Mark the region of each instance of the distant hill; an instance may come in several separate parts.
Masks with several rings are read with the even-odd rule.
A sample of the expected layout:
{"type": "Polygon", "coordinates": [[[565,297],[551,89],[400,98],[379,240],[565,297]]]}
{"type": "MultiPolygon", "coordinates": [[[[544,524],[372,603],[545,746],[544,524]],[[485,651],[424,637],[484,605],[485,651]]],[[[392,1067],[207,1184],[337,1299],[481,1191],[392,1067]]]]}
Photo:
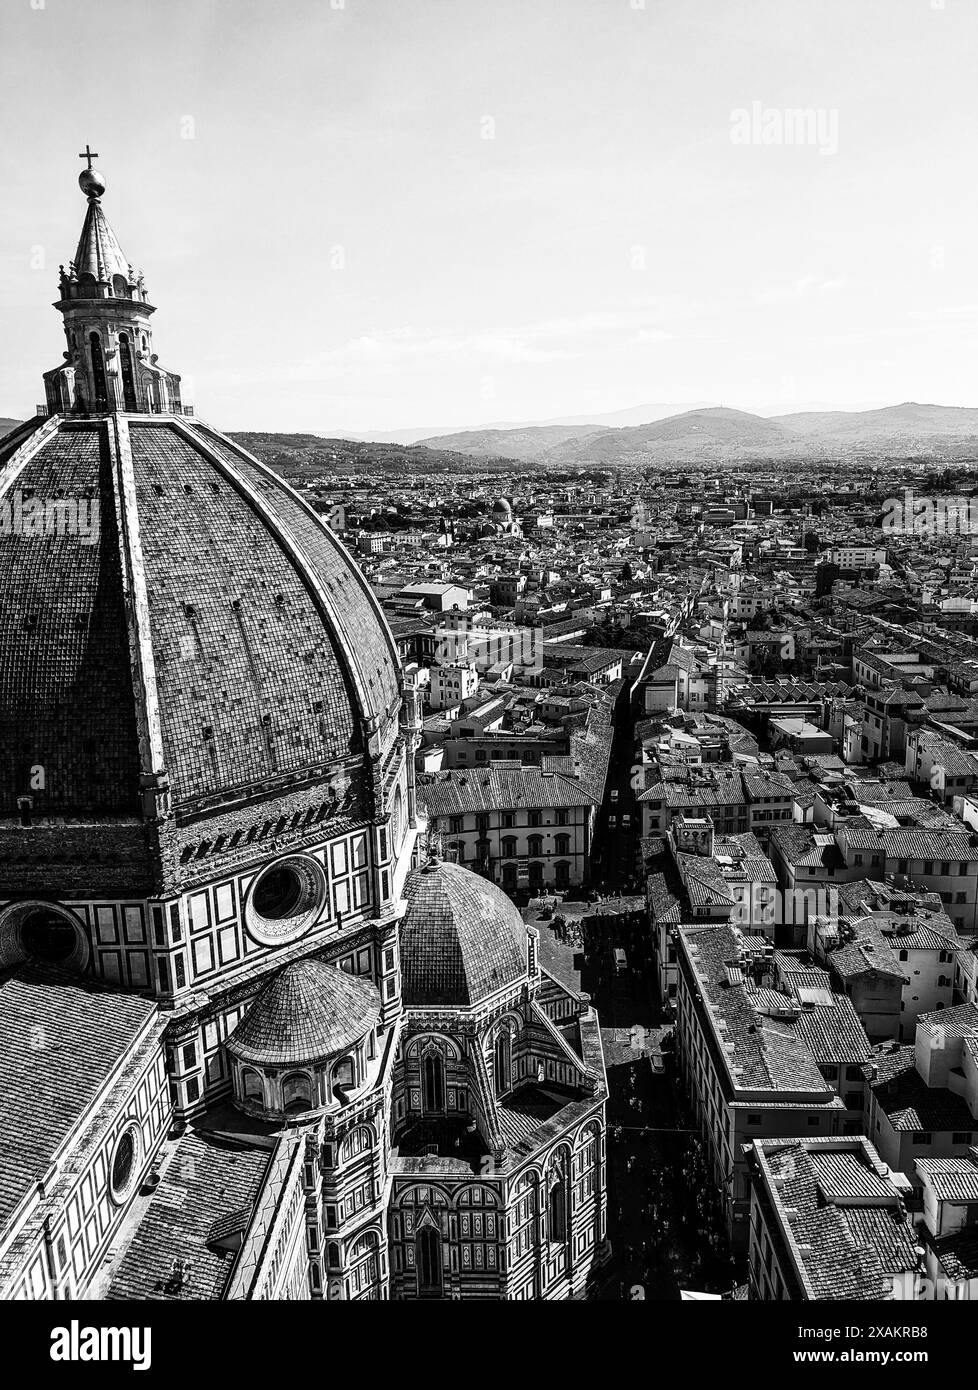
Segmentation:
{"type": "Polygon", "coordinates": [[[0,418],[0,440],[23,422],[6,418],[0,418]]]}
{"type": "Polygon", "coordinates": [[[826,444],[857,445],[863,448],[896,447],[903,449],[931,448],[936,441],[963,441],[972,446],[978,441],[978,409],[907,402],[896,406],[864,411],[801,412],[778,417],[774,421],[797,434],[826,444]]]}
{"type": "Polygon", "coordinates": [[[799,412],[772,418],[724,407],[695,409],[645,424],[569,437],[536,455],[534,461],[550,467],[666,466],[673,463],[723,461],[819,462],[864,457],[918,458],[952,462],[978,458],[978,409],[912,403],[866,411],[799,412]]]}
{"type": "Polygon", "coordinates": [[[553,417],[541,420],[521,421],[492,421],[463,427],[445,426],[388,431],[380,430],[349,437],[356,439],[369,439],[376,442],[411,444],[423,442],[441,447],[444,439],[458,437],[465,434],[478,435],[495,432],[511,432],[515,434],[552,427],[593,426],[595,430],[616,428],[650,422],[706,406],[708,402],[697,401],[684,403],[647,403],[606,413],[591,413],[553,417]]]}
{"type": "MultiPolygon", "coordinates": [[[[693,401],[681,403],[647,403],[606,413],[576,415],[534,422],[540,426],[581,424],[598,426],[605,430],[649,423],[702,409],[710,408],[709,401],[693,401]]],[[[502,428],[516,428],[512,424],[502,428]]]]}
{"type": "Polygon", "coordinates": [[[633,465],[722,456],[737,457],[759,453],[769,456],[797,443],[795,435],[782,425],[750,413],[722,407],[693,410],[651,423],[603,432],[556,446],[545,455],[545,463],[565,465],[587,463],[633,465]]]}
{"type": "MultiPolygon", "coordinates": [[[[325,438],[309,434],[238,432],[230,436],[286,478],[305,479],[325,473],[350,473],[389,470],[400,473],[437,473],[471,471],[476,467],[473,459],[463,453],[415,446],[325,438]]],[[[487,465],[480,459],[478,467],[485,469],[487,465]]]]}
{"type": "Polygon", "coordinates": [[[440,450],[450,450],[473,456],[485,457],[489,456],[506,457],[523,461],[536,459],[549,450],[565,442],[601,433],[601,427],[593,425],[554,425],[550,426],[532,426],[510,429],[490,429],[466,431],[434,437],[420,441],[422,445],[440,450]]]}

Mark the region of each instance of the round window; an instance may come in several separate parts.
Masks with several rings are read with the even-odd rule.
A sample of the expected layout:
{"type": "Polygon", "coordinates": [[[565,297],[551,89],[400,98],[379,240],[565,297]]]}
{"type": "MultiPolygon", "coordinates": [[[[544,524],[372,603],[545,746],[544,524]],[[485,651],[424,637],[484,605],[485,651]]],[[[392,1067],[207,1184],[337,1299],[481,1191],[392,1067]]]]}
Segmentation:
{"type": "Polygon", "coordinates": [[[35,901],[10,904],[0,912],[0,968],[28,959],[44,964],[61,965],[75,971],[85,971],[89,961],[89,944],[83,928],[68,911],[47,903],[35,901]]]}
{"type": "Polygon", "coordinates": [[[261,944],[276,945],[292,941],[304,934],[316,919],[326,898],[326,878],[321,866],[313,859],[295,855],[272,865],[261,874],[251,888],[246,906],[246,924],[250,935],[261,944]]]}
{"type": "Polygon", "coordinates": [[[75,952],[77,940],[75,929],[67,919],[48,909],[41,908],[30,913],[21,923],[21,939],[24,951],[31,958],[50,963],[63,963],[75,952]]]}
{"type": "Polygon", "coordinates": [[[122,1133],[117,1141],[111,1162],[110,1177],[110,1189],[113,1200],[118,1203],[124,1202],[130,1195],[134,1187],[138,1174],[138,1165],[141,1147],[139,1127],[131,1123],[122,1133]]]}
{"type": "Polygon", "coordinates": [[[293,867],[287,864],[266,871],[255,887],[253,900],[255,912],[264,918],[276,921],[293,916],[301,903],[303,895],[303,879],[293,867]]]}

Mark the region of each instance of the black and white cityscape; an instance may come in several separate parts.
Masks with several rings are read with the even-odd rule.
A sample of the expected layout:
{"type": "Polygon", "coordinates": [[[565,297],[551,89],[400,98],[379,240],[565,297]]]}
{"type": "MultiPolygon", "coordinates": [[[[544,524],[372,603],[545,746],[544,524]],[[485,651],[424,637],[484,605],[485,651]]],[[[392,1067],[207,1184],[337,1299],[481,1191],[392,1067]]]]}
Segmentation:
{"type": "MultiPolygon", "coordinates": [[[[890,1351],[795,1352],[795,1360],[926,1361],[922,1304],[978,1299],[978,195],[970,178],[978,9],[955,0],[298,0],[294,5],[23,0],[0,16],[0,300],[0,1207],[0,1300],[169,1303],[389,1301],[905,1303],[890,1351]]],[[[53,1360],[110,1360],[97,1330],[71,1323],[53,1333],[53,1360]]]]}

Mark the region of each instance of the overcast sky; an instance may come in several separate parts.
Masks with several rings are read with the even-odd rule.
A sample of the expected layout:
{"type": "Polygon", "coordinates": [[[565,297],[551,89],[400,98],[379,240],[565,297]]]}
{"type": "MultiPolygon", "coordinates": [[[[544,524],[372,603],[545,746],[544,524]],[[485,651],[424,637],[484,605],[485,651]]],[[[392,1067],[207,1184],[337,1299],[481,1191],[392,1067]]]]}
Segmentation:
{"type": "Polygon", "coordinates": [[[610,411],[644,402],[711,402],[774,413],[815,405],[860,406],[916,400],[978,406],[978,4],[973,0],[470,0],[467,0],[2,0],[0,7],[0,306],[0,415],[22,416],[43,396],[40,373],[59,362],[64,343],[53,308],[59,263],[73,256],[84,211],[77,154],[89,140],[109,186],[103,203],[127,256],[146,271],[160,361],[184,374],[200,414],[222,428],[353,433],[610,411]],[[810,110],[810,121],[792,126],[785,111],[810,110]]]}

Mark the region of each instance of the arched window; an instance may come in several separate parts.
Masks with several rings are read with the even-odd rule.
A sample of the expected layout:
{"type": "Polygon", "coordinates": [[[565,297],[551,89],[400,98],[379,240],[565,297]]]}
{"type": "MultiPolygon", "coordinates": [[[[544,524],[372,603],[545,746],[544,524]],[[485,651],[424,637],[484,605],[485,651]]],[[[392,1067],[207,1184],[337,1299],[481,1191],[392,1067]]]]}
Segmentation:
{"type": "Polygon", "coordinates": [[[282,1085],[283,1107],[286,1113],[297,1113],[311,1108],[312,1102],[312,1089],[309,1077],[303,1073],[295,1073],[284,1078],[282,1085]]]}
{"type": "Polygon", "coordinates": [[[125,277],[120,274],[117,274],[112,277],[112,291],[114,297],[129,298],[128,287],[125,277]]]}
{"type": "Polygon", "coordinates": [[[400,848],[404,834],[404,808],[401,788],[398,787],[395,795],[392,813],[392,830],[393,844],[395,852],[400,848]]]}
{"type": "Polygon", "coordinates": [[[105,365],[100,335],[96,332],[92,332],[89,339],[94,391],[94,407],[96,411],[108,411],[108,393],[105,370],[105,365]]]}
{"type": "Polygon", "coordinates": [[[569,853],[570,847],[570,840],[569,836],[565,834],[555,836],[555,842],[554,840],[555,853],[565,855],[569,853]]]}
{"type": "Polygon", "coordinates": [[[349,1254],[349,1263],[350,1267],[349,1282],[352,1299],[376,1299],[380,1275],[380,1264],[378,1252],[378,1239],[375,1232],[367,1232],[354,1244],[349,1254]]]}
{"type": "Polygon", "coordinates": [[[528,836],[528,853],[530,856],[537,857],[543,854],[543,844],[542,837],[538,835],[528,836]]]}
{"type": "Polygon", "coordinates": [[[124,400],[124,407],[126,411],[135,412],[137,408],[132,354],[128,335],[122,332],[119,339],[119,348],[124,400]]]}
{"type": "Polygon", "coordinates": [[[501,844],[503,858],[515,858],[517,853],[517,841],[515,837],[507,836],[502,839],[501,844]]]}
{"type": "Polygon", "coordinates": [[[512,1037],[508,1024],[504,1024],[500,1029],[496,1038],[494,1052],[494,1075],[496,1092],[499,1096],[512,1088],[512,1037]]]}
{"type": "Polygon", "coordinates": [[[515,891],[517,887],[517,867],[515,862],[507,862],[503,864],[502,879],[503,887],[508,891],[515,891]]]}
{"type": "Polygon", "coordinates": [[[260,1074],[252,1070],[248,1070],[242,1073],[243,1095],[246,1100],[253,1100],[264,1105],[264,1083],[260,1074]]]}
{"type": "Polygon", "coordinates": [[[352,1059],[348,1057],[339,1061],[334,1069],[333,1078],[333,1084],[344,1089],[351,1089],[354,1085],[355,1081],[354,1064],[352,1059]]]}
{"type": "Polygon", "coordinates": [[[566,1241],[567,1235],[567,1186],[565,1177],[561,1174],[555,1180],[549,1191],[548,1198],[548,1216],[549,1240],[553,1243],[562,1243],[566,1241]]]}
{"type": "Polygon", "coordinates": [[[442,1241],[440,1233],[430,1224],[426,1224],[416,1236],[416,1261],[419,1295],[430,1297],[441,1294],[443,1280],[442,1257],[442,1241]]]}
{"type": "Polygon", "coordinates": [[[460,864],[465,862],[465,845],[463,841],[452,842],[448,847],[449,853],[453,858],[455,862],[460,864]]]}
{"type": "Polygon", "coordinates": [[[370,1129],[362,1125],[351,1132],[343,1142],[342,1151],[343,1160],[347,1161],[371,1150],[373,1142],[373,1137],[370,1129]]]}
{"type": "Polygon", "coordinates": [[[422,1060],[422,1097],[424,1111],[444,1111],[444,1065],[442,1057],[434,1052],[427,1052],[422,1060]]]}
{"type": "Polygon", "coordinates": [[[534,886],[542,885],[544,878],[544,865],[538,861],[534,861],[529,864],[528,875],[530,884],[534,886]]]}

